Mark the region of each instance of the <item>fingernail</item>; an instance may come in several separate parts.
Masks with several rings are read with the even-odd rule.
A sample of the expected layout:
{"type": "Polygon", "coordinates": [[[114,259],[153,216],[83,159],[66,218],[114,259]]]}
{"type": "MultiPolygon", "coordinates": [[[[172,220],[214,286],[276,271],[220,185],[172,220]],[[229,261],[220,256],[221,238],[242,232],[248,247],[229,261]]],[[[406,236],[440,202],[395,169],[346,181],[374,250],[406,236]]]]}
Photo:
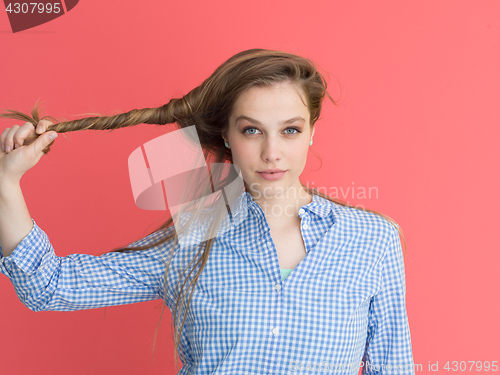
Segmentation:
{"type": "Polygon", "coordinates": [[[10,152],[10,146],[6,146],[5,152],[10,152]]]}
{"type": "Polygon", "coordinates": [[[49,137],[51,140],[55,140],[57,137],[57,133],[51,133],[49,136],[49,137]]]}
{"type": "Polygon", "coordinates": [[[19,148],[20,146],[16,143],[14,148],[19,148]]]}

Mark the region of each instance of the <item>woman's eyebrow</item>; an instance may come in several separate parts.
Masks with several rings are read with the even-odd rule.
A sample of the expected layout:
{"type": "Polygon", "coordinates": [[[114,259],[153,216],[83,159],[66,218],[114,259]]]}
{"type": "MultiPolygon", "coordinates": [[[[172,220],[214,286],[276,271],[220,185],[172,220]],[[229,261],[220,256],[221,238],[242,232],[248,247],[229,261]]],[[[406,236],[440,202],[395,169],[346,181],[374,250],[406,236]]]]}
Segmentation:
{"type": "MultiPolygon", "coordinates": [[[[238,123],[239,120],[246,120],[254,124],[259,125],[263,125],[257,120],[244,115],[241,115],[236,118],[235,123],[238,123]]],[[[301,121],[305,122],[305,119],[299,116],[296,116],[296,117],[280,122],[281,125],[284,125],[292,123],[296,121],[301,121]]]]}

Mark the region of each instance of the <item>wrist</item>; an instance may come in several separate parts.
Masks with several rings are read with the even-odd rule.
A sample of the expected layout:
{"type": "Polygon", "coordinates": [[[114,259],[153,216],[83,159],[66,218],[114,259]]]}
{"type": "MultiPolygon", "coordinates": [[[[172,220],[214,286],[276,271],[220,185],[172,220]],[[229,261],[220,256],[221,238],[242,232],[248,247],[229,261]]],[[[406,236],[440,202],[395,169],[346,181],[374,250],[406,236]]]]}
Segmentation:
{"type": "Polygon", "coordinates": [[[12,188],[15,188],[20,187],[20,180],[15,178],[10,177],[6,177],[0,174],[0,196],[6,190],[8,190],[12,188]]]}

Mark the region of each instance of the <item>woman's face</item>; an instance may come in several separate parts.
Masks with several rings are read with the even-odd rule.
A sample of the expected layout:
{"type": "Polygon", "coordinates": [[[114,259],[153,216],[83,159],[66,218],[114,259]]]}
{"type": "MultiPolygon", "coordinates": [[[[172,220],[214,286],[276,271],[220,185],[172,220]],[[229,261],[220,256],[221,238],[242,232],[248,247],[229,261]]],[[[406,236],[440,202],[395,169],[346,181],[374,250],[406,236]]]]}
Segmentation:
{"type": "Polygon", "coordinates": [[[271,198],[278,194],[288,192],[288,197],[298,197],[303,190],[299,178],[306,164],[309,143],[314,132],[310,125],[310,115],[305,96],[297,85],[288,82],[274,85],[270,87],[253,87],[242,93],[235,103],[229,121],[229,130],[223,137],[228,143],[232,153],[233,163],[241,169],[242,175],[248,191],[254,198],[271,198]],[[269,169],[280,169],[286,171],[279,179],[270,179],[259,173],[269,169]]]}

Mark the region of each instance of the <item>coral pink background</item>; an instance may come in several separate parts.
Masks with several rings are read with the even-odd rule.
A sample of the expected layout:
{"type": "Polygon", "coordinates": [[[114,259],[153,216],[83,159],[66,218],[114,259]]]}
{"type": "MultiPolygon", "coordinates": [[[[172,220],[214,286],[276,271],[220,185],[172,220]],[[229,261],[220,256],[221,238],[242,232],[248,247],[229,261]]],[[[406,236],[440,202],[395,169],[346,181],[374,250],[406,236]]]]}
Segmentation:
{"type": "MultiPolygon", "coordinates": [[[[5,11],[0,12],[0,107],[28,112],[40,97],[44,106],[43,114],[74,120],[88,113],[118,114],[135,108],[158,107],[198,86],[220,64],[239,51],[255,47],[285,50],[312,58],[327,77],[331,96],[338,99],[342,87],[342,100],[337,107],[326,99],[303,178],[344,200],[383,212],[397,221],[404,230],[408,248],[406,260],[407,306],[415,363],[422,364],[422,373],[437,362],[441,372],[448,361],[478,361],[498,361],[499,311],[498,295],[500,250],[496,233],[500,208],[498,167],[500,60],[500,3],[494,0],[348,1],[158,1],[106,1],[84,0],[66,15],[38,27],[12,34],[5,11]],[[375,187],[370,196],[355,197],[358,191],[375,187]]],[[[127,167],[128,154],[141,145],[175,127],[140,125],[110,133],[90,131],[60,134],[50,152],[20,181],[31,215],[49,236],[58,256],[84,252],[97,255],[141,238],[164,220],[165,212],[141,210],[134,205],[127,167]]],[[[152,359],[152,342],[160,314],[161,301],[74,312],[31,312],[19,301],[9,280],[0,278],[1,374],[175,374],[169,313],[167,309],[160,328],[154,365],[152,359]]],[[[0,130],[21,122],[1,120],[0,130]]]]}

